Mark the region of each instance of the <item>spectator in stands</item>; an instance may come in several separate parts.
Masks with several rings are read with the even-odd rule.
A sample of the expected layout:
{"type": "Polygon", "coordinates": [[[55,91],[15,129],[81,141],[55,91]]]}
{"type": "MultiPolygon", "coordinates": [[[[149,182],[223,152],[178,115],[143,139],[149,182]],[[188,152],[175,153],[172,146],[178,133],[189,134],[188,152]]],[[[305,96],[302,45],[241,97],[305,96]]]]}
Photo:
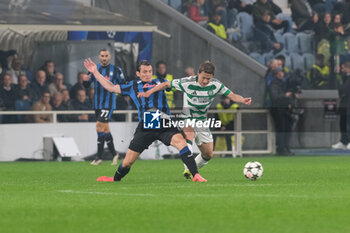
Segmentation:
{"type": "Polygon", "coordinates": [[[333,149],[346,149],[350,150],[350,128],[349,124],[350,112],[350,61],[346,61],[342,66],[342,79],[343,83],[339,88],[340,106],[339,104],[340,124],[341,137],[340,141],[332,146],[333,149]]]}
{"type": "Polygon", "coordinates": [[[272,73],[275,79],[271,83],[269,87],[269,94],[271,98],[272,105],[271,109],[271,113],[274,121],[276,133],[276,139],[277,155],[293,155],[289,148],[289,144],[290,134],[292,127],[292,122],[288,112],[291,108],[291,99],[292,93],[286,91],[286,86],[284,81],[283,83],[284,75],[283,68],[279,67],[273,70],[272,73]]]}
{"type": "MultiPolygon", "coordinates": [[[[217,119],[221,120],[222,125],[221,126],[220,131],[233,131],[234,129],[234,120],[235,114],[233,113],[218,113],[217,115],[217,119]]],[[[234,110],[238,109],[239,106],[240,105],[236,104],[227,97],[226,96],[222,96],[221,100],[216,106],[217,110],[234,110]]],[[[214,133],[214,141],[216,141],[217,136],[224,136],[226,141],[226,145],[227,151],[232,151],[232,135],[228,134],[220,135],[216,134],[216,136],[214,133]]]]}
{"type": "Polygon", "coordinates": [[[5,73],[8,69],[8,58],[17,54],[16,50],[10,50],[6,51],[0,50],[0,66],[2,69],[2,73],[5,73]]]}
{"type": "Polygon", "coordinates": [[[273,70],[275,70],[277,68],[282,68],[282,62],[280,60],[276,59],[271,59],[268,64],[268,68],[265,75],[266,85],[267,87],[270,86],[271,83],[275,78],[273,74],[273,70]]]}
{"type": "MultiPolygon", "coordinates": [[[[157,79],[163,80],[165,79],[169,81],[170,83],[173,79],[173,75],[167,73],[167,66],[165,62],[163,61],[158,61],[156,64],[156,74],[151,78],[155,79],[159,78],[157,79]]],[[[170,109],[174,109],[175,108],[174,99],[174,90],[167,91],[166,89],[165,93],[167,98],[168,104],[170,109]]]]}
{"type": "Polygon", "coordinates": [[[8,71],[11,73],[12,77],[12,83],[14,84],[18,84],[18,80],[20,75],[23,74],[25,74],[28,80],[32,81],[32,73],[29,71],[22,68],[22,63],[20,59],[15,57],[12,60],[11,66],[8,71]]]}
{"type": "Polygon", "coordinates": [[[282,67],[284,72],[285,72],[286,75],[290,73],[290,69],[289,68],[285,66],[285,56],[281,54],[277,56],[276,57],[275,59],[279,62],[278,67],[282,67]]]}
{"type": "Polygon", "coordinates": [[[255,24],[256,28],[256,38],[260,43],[262,52],[270,52],[272,49],[274,54],[278,53],[279,52],[283,49],[283,45],[277,41],[276,37],[275,39],[274,31],[270,24],[272,18],[271,17],[270,13],[267,11],[263,14],[261,19],[257,19],[255,24]]]}
{"type": "Polygon", "coordinates": [[[342,15],[340,14],[334,14],[333,17],[332,26],[331,24],[331,29],[334,29],[334,26],[342,23],[342,15]]]}
{"type": "Polygon", "coordinates": [[[245,12],[249,14],[252,14],[253,10],[253,4],[257,1],[251,0],[229,0],[228,3],[228,7],[226,7],[230,10],[233,9],[237,9],[238,12],[245,12]]]}
{"type": "Polygon", "coordinates": [[[317,46],[319,42],[323,39],[327,40],[328,42],[330,39],[330,29],[332,20],[331,15],[330,13],[325,13],[323,18],[324,19],[317,22],[319,23],[316,24],[314,29],[315,33],[315,43],[317,46]]]}
{"type": "MultiPolygon", "coordinates": [[[[52,110],[57,111],[61,111],[70,110],[66,107],[68,106],[63,105],[63,96],[60,92],[56,92],[52,97],[51,106],[52,104],[52,110]]],[[[69,116],[67,115],[58,115],[57,118],[58,122],[68,122],[69,116]]]]}
{"type": "Polygon", "coordinates": [[[16,99],[17,100],[25,101],[29,103],[29,105],[32,105],[36,95],[32,88],[29,86],[29,82],[26,75],[24,73],[19,76],[18,85],[16,85],[14,89],[15,89],[16,99]]]}
{"type": "Polygon", "coordinates": [[[253,10],[253,5],[255,2],[255,0],[228,0],[227,13],[228,22],[227,29],[228,33],[236,30],[234,29],[237,28],[238,28],[239,24],[238,26],[237,17],[238,13],[243,12],[247,13],[251,15],[253,10]]]}
{"type": "MultiPolygon", "coordinates": [[[[91,106],[89,103],[87,98],[85,89],[79,89],[78,91],[77,89],[76,99],[75,97],[72,101],[72,106],[74,110],[91,110],[91,106]]],[[[88,122],[89,120],[89,115],[87,114],[82,114],[77,116],[76,120],[80,122],[88,122]]]]}
{"type": "Polygon", "coordinates": [[[196,76],[195,71],[193,67],[187,67],[185,70],[185,76],[187,77],[191,76],[195,76],[195,74],[196,76]]]}
{"type": "Polygon", "coordinates": [[[61,91],[63,98],[63,103],[62,103],[65,108],[67,109],[71,109],[73,108],[71,103],[71,99],[69,93],[70,92],[66,89],[61,91]]]}
{"type": "Polygon", "coordinates": [[[275,79],[272,72],[275,69],[281,67],[281,63],[282,64],[279,60],[275,59],[271,59],[268,63],[268,68],[265,74],[265,79],[266,81],[265,86],[264,103],[264,107],[266,108],[270,108],[272,104],[268,89],[272,81],[275,79]]]}
{"type": "Polygon", "coordinates": [[[203,13],[201,13],[201,7],[205,4],[205,0],[197,0],[189,6],[188,11],[188,17],[194,21],[200,24],[200,25],[204,25],[206,24],[208,20],[208,16],[203,15],[203,13]]]}
{"type": "Polygon", "coordinates": [[[46,60],[44,63],[44,64],[41,69],[44,70],[44,71],[46,75],[46,84],[48,85],[52,83],[54,79],[56,72],[55,68],[55,64],[54,61],[50,60],[46,60]]]}
{"type": "Polygon", "coordinates": [[[230,43],[230,41],[226,33],[226,30],[223,24],[219,23],[221,22],[221,15],[217,12],[215,12],[210,18],[210,20],[208,24],[207,23],[207,28],[208,30],[224,40],[230,43]]]}
{"type": "Polygon", "coordinates": [[[54,81],[47,87],[52,97],[55,93],[60,92],[65,89],[67,89],[67,87],[63,84],[63,80],[64,78],[62,74],[58,72],[56,72],[54,76],[54,81]]]}
{"type": "Polygon", "coordinates": [[[275,17],[283,11],[275,4],[271,1],[265,0],[257,0],[253,5],[253,12],[254,22],[264,23],[269,25],[274,29],[282,29],[283,27],[283,33],[287,32],[290,30],[290,26],[287,20],[283,20],[275,17]],[[261,20],[267,13],[270,17],[270,20],[261,20]]]}
{"type": "Polygon", "coordinates": [[[315,57],[315,63],[312,67],[310,71],[307,75],[307,77],[310,81],[312,89],[329,89],[329,78],[330,72],[329,67],[324,64],[324,55],[318,53],[315,57]]]}
{"type": "Polygon", "coordinates": [[[16,96],[14,88],[12,84],[12,78],[10,73],[6,73],[2,78],[2,84],[0,88],[0,99],[1,97],[4,103],[5,109],[6,110],[15,110],[15,104],[16,96]]]}
{"type": "Polygon", "coordinates": [[[46,76],[44,71],[42,70],[38,70],[35,76],[35,80],[30,84],[30,86],[33,90],[36,95],[35,97],[35,101],[40,99],[43,93],[43,92],[47,90],[46,80],[46,76]]]}
{"type": "Polygon", "coordinates": [[[309,0],[293,0],[291,3],[292,18],[295,23],[296,23],[298,31],[313,30],[315,25],[318,21],[319,20],[318,15],[315,11],[313,11],[308,1],[309,0]]]}
{"type": "MultiPolygon", "coordinates": [[[[31,110],[36,111],[50,111],[52,110],[52,106],[50,104],[50,99],[51,97],[50,92],[46,90],[42,94],[42,98],[33,105],[31,110]]],[[[36,123],[48,123],[52,122],[52,115],[50,114],[39,114],[33,116],[33,122],[36,123]]]]}
{"type": "Polygon", "coordinates": [[[340,73],[340,63],[342,59],[347,53],[347,42],[346,37],[348,36],[344,31],[343,25],[340,23],[338,23],[334,25],[334,29],[330,31],[330,47],[331,55],[333,58],[331,65],[332,65],[332,69],[336,74],[340,73]]]}
{"type": "Polygon", "coordinates": [[[77,76],[77,83],[73,85],[73,86],[70,90],[70,96],[72,96],[72,98],[75,98],[77,90],[82,89],[84,89],[87,93],[87,90],[84,85],[84,80],[88,80],[89,78],[88,79],[88,74],[87,74],[84,72],[79,72],[77,76]]]}
{"type": "Polygon", "coordinates": [[[210,18],[215,14],[219,14],[221,18],[219,23],[224,25],[225,28],[227,28],[227,21],[228,23],[227,15],[227,4],[225,0],[209,0],[208,5],[209,5],[208,9],[209,13],[209,18],[210,18]]]}

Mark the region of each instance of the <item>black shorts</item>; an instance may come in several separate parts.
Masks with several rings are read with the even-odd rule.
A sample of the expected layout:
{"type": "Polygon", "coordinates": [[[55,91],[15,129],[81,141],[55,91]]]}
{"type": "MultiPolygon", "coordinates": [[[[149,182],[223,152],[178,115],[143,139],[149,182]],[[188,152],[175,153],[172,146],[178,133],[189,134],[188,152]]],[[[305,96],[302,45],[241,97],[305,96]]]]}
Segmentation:
{"type": "Polygon", "coordinates": [[[108,123],[113,113],[113,109],[96,109],[95,112],[96,121],[102,122],[104,123],[108,123]]]}
{"type": "Polygon", "coordinates": [[[173,128],[159,129],[143,129],[143,122],[140,122],[138,125],[134,134],[134,137],[130,143],[129,148],[131,150],[141,153],[151,145],[154,141],[159,140],[168,146],[170,145],[172,137],[177,134],[179,134],[179,133],[183,135],[183,133],[180,129],[172,127],[173,128]]]}

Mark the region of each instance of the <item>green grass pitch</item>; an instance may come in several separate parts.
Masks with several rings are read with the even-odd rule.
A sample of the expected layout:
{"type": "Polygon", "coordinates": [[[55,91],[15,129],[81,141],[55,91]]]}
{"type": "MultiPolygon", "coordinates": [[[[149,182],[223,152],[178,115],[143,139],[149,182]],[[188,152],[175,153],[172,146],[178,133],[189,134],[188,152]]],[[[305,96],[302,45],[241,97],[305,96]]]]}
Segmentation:
{"type": "Polygon", "coordinates": [[[288,232],[295,233],[300,232],[317,233],[350,232],[350,156],[308,157],[299,156],[295,157],[269,157],[229,159],[214,159],[199,172],[208,179],[208,183],[195,183],[182,177],[183,166],[181,160],[146,161],[140,160],[135,163],[127,177],[121,183],[97,183],[96,178],[102,175],[112,176],[116,168],[107,161],[100,166],[94,167],[85,162],[22,162],[0,163],[0,233],[30,232],[41,233],[118,232],[122,233],[137,232],[166,232],[203,233],[244,232],[275,233],[288,232]],[[244,163],[255,159],[263,164],[264,170],[262,178],[256,181],[249,181],[242,174],[244,163]]]}

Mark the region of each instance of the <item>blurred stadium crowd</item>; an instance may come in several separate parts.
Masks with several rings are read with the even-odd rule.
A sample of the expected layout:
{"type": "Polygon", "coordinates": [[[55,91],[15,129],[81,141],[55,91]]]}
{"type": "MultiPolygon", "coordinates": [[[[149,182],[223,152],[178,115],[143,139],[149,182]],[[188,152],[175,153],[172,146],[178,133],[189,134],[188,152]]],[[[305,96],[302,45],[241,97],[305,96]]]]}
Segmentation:
{"type": "Polygon", "coordinates": [[[291,71],[303,76],[302,89],[335,89],[341,82],[339,75],[341,71],[341,64],[350,59],[350,38],[350,0],[243,0],[163,0],[194,21],[246,53],[259,62],[270,67],[274,58],[283,59],[283,67],[287,74],[291,71]]]}
{"type": "MultiPolygon", "coordinates": [[[[0,94],[0,110],[5,111],[46,111],[55,110],[59,111],[72,110],[92,110],[92,106],[94,99],[94,88],[84,86],[84,80],[88,79],[88,74],[80,71],[77,75],[77,82],[72,84],[64,81],[65,79],[62,73],[55,70],[55,61],[51,60],[45,61],[40,69],[34,72],[23,68],[20,57],[15,51],[8,51],[2,55],[3,61],[1,65],[0,94]]],[[[52,114],[45,115],[41,114],[32,116],[16,115],[5,115],[0,118],[0,123],[22,123],[29,122],[44,123],[52,122],[52,114]]],[[[82,115],[59,115],[57,120],[60,122],[95,122],[95,115],[80,114],[82,115]]],[[[128,110],[135,109],[129,97],[118,96],[117,109],[122,110],[128,110]]],[[[125,117],[117,114],[113,120],[120,121],[124,121],[125,117]]]]}

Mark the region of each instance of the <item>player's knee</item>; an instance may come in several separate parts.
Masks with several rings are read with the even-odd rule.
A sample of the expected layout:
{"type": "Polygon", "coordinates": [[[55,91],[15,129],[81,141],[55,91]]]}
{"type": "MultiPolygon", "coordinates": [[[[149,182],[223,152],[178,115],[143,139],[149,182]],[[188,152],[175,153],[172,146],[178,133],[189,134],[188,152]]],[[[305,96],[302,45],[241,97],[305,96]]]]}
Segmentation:
{"type": "Polygon", "coordinates": [[[173,136],[171,140],[171,145],[177,148],[182,148],[186,146],[187,146],[186,140],[185,140],[181,134],[177,134],[173,136]]]}
{"type": "Polygon", "coordinates": [[[96,125],[96,131],[99,132],[104,132],[104,128],[102,124],[103,123],[97,122],[96,125]]]}

